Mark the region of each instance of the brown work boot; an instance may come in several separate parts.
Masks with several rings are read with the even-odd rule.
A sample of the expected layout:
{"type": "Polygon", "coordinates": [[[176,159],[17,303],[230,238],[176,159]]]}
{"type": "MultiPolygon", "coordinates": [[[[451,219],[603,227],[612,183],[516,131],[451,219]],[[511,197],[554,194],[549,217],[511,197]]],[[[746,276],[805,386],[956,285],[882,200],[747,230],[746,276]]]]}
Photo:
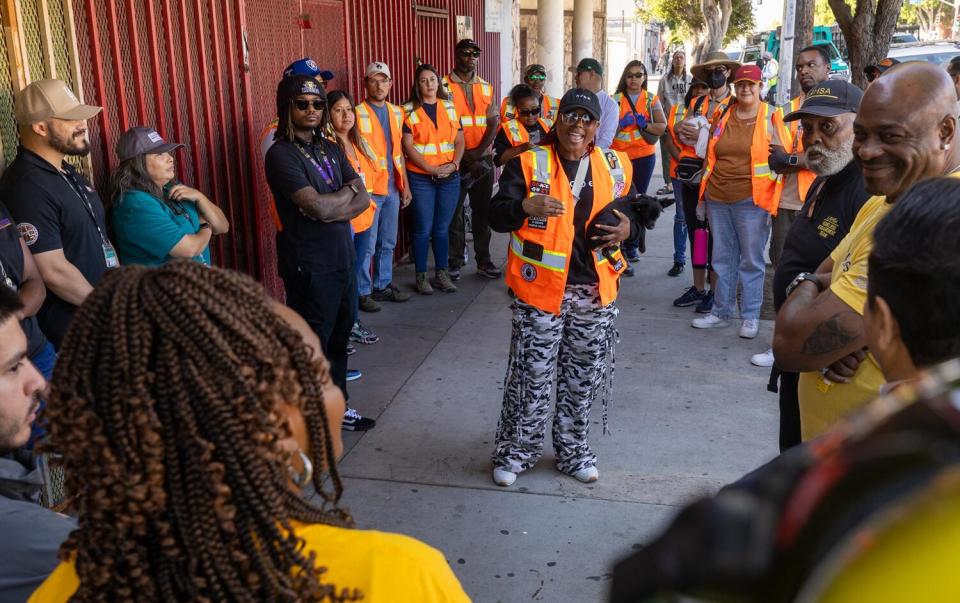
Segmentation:
{"type": "Polygon", "coordinates": [[[448,271],[444,269],[442,270],[437,270],[432,284],[441,291],[448,293],[452,293],[457,291],[456,285],[454,284],[448,271]]]}

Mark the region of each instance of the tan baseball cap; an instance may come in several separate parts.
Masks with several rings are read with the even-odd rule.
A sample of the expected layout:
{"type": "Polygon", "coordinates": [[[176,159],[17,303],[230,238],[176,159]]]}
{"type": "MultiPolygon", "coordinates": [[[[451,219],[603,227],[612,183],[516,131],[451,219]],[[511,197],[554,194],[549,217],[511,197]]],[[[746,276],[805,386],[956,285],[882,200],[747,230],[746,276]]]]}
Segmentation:
{"type": "Polygon", "coordinates": [[[74,121],[82,121],[90,119],[102,111],[102,107],[92,106],[81,103],[66,83],[58,79],[45,79],[32,82],[17,94],[15,100],[15,118],[20,125],[30,124],[52,118],[74,121]]]}
{"type": "Polygon", "coordinates": [[[385,75],[389,79],[391,79],[391,73],[388,66],[384,63],[379,61],[374,61],[367,66],[365,74],[365,78],[368,78],[374,75],[380,74],[385,75]]]}

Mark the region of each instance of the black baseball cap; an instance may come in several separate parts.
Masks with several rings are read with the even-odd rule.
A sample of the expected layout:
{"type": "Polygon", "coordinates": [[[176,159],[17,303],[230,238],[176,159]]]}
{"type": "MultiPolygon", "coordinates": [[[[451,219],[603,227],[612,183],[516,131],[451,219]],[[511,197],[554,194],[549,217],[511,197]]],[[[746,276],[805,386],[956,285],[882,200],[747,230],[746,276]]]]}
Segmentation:
{"type": "Polygon", "coordinates": [[[163,154],[184,147],[183,144],[165,141],[153,128],[138,126],[129,129],[120,136],[116,146],[116,150],[119,161],[122,162],[143,154],[163,154]]]}
{"type": "Polygon", "coordinates": [[[847,113],[856,113],[864,92],[857,86],[842,80],[833,79],[821,82],[806,94],[803,104],[799,109],[788,114],[784,117],[784,121],[794,121],[807,116],[831,117],[847,113]]]}
{"type": "Polygon", "coordinates": [[[572,109],[581,108],[588,112],[594,119],[599,120],[601,116],[601,109],[598,97],[591,91],[581,88],[575,88],[566,92],[559,103],[559,112],[564,113],[572,109]]]}
{"type": "Polygon", "coordinates": [[[466,48],[473,48],[477,50],[482,50],[478,43],[472,39],[468,38],[464,38],[457,42],[454,50],[458,52],[466,48]]]}

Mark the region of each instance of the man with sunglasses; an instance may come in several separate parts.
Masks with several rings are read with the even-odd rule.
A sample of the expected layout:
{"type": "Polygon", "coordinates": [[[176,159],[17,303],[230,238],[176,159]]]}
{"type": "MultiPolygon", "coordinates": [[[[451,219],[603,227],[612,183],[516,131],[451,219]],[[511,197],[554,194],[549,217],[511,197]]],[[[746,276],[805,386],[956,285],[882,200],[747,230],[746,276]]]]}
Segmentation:
{"type": "MultiPolygon", "coordinates": [[[[552,124],[557,118],[559,99],[545,94],[544,90],[547,76],[545,66],[538,64],[530,64],[524,71],[524,83],[534,90],[540,103],[541,109],[540,117],[552,124]]],[[[501,123],[517,118],[515,107],[510,94],[502,100],[500,111],[500,119],[501,123]]]]}
{"type": "Polygon", "coordinates": [[[501,271],[492,262],[489,248],[491,236],[488,214],[494,181],[493,157],[491,147],[499,126],[499,114],[493,99],[493,86],[478,76],[476,69],[482,49],[474,40],[468,38],[459,41],[455,48],[455,66],[453,72],[443,78],[443,85],[447,88],[459,115],[466,149],[460,164],[461,185],[458,203],[449,231],[449,274],[453,280],[459,280],[462,267],[468,262],[465,254],[466,242],[464,204],[466,197],[470,198],[472,232],[478,275],[494,280],[501,276],[501,271]]]}
{"type": "MultiPolygon", "coordinates": [[[[265,173],[274,198],[277,217],[282,227],[277,236],[278,268],[285,287],[288,305],[304,317],[319,337],[324,353],[330,362],[333,382],[347,395],[347,347],[358,301],[358,293],[355,266],[356,256],[350,221],[369,207],[370,198],[364,183],[338,145],[322,135],[330,120],[324,88],[315,78],[307,75],[296,75],[282,79],[277,90],[278,127],[274,143],[266,154],[265,173]]],[[[344,417],[343,429],[360,431],[372,428],[375,423],[348,407],[344,417]]]]}

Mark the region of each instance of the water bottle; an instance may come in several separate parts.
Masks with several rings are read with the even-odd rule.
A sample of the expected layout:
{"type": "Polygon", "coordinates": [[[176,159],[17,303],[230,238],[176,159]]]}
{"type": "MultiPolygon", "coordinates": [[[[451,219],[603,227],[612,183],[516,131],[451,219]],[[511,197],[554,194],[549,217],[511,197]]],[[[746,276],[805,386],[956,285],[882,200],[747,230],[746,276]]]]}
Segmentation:
{"type": "Polygon", "coordinates": [[[692,264],[694,268],[699,269],[706,268],[708,262],[709,230],[705,225],[701,224],[694,231],[692,255],[692,264]]]}

